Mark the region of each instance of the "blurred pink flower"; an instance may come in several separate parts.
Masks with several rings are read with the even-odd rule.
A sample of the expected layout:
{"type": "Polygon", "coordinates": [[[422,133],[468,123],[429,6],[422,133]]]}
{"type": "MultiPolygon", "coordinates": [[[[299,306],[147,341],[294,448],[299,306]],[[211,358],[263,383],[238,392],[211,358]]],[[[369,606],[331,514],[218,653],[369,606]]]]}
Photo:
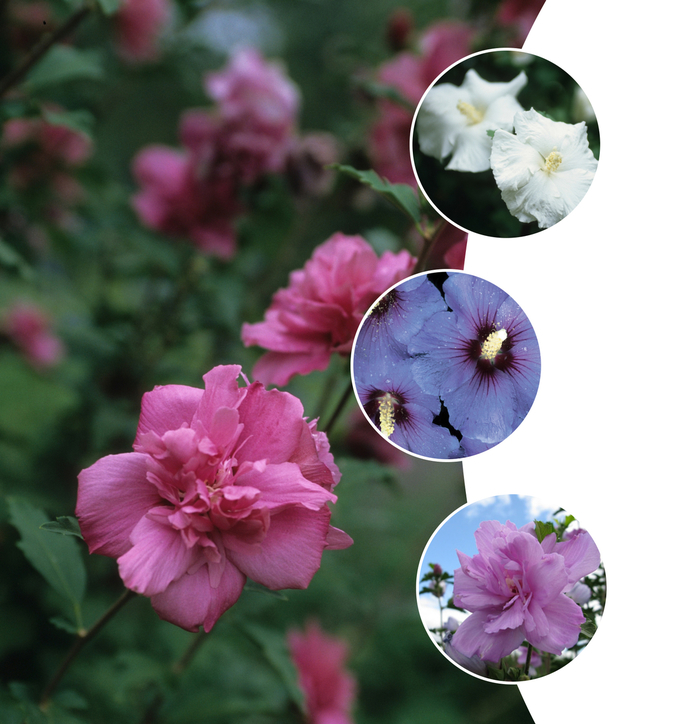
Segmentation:
{"type": "Polygon", "coordinates": [[[297,669],[299,677],[299,685],[304,695],[308,724],[352,724],[351,710],[356,694],[356,681],[345,669],[345,664],[348,654],[345,641],[325,634],[316,622],[308,622],[304,632],[290,631],[288,635],[288,643],[293,661],[297,669]]]}
{"type": "Polygon", "coordinates": [[[509,521],[504,525],[496,521],[485,521],[474,534],[479,553],[472,557],[457,551],[461,567],[455,570],[454,587],[454,605],[472,612],[452,636],[452,646],[466,657],[477,655],[487,661],[496,662],[516,649],[526,640],[539,650],[558,655],[577,642],[581,625],[585,619],[580,607],[567,594],[579,579],[596,569],[600,562],[600,555],[590,535],[584,531],[568,541],[557,542],[555,533],[547,535],[540,544],[534,532],[534,522],[519,529],[509,521]]]}
{"type": "MultiPolygon", "coordinates": [[[[72,171],[84,164],[92,152],[92,143],[88,136],[65,126],[52,123],[42,118],[13,118],[3,124],[0,147],[4,152],[12,151],[15,155],[7,180],[18,189],[24,190],[48,184],[54,196],[59,200],[69,204],[79,200],[82,195],[82,187],[71,175],[72,171]]],[[[61,107],[49,105],[44,108],[45,112],[60,113],[61,107]]]]}
{"type": "Polygon", "coordinates": [[[64,357],[64,347],[62,341],[52,332],[49,319],[45,312],[37,306],[24,302],[16,302],[10,309],[5,312],[2,327],[4,332],[19,348],[27,360],[37,369],[45,369],[55,365],[64,357]]]}
{"type": "Polygon", "coordinates": [[[259,359],[253,370],[254,376],[266,384],[285,385],[293,375],[326,369],[333,353],[349,355],[355,333],[364,314],[377,297],[396,282],[409,275],[416,260],[406,251],[386,252],[379,258],[369,244],[361,237],[337,233],[316,249],[304,268],[291,273],[288,287],[277,291],[262,323],[243,324],[242,337],[245,346],[257,345],[270,350],[259,359]]]}
{"type": "MultiPolygon", "coordinates": [[[[452,64],[469,54],[474,31],[467,25],[458,21],[441,21],[429,27],[418,41],[418,53],[408,51],[402,52],[379,68],[377,76],[380,83],[394,88],[413,106],[417,106],[423,94],[435,78],[452,64]]],[[[378,104],[379,118],[370,130],[369,151],[374,170],[381,176],[394,183],[405,183],[417,187],[410,162],[410,130],[413,113],[406,108],[386,99],[381,99],[378,104]]]]}
{"type": "Polygon", "coordinates": [[[132,62],[142,62],[156,60],[159,56],[158,40],[171,17],[172,9],[170,0],[123,0],[115,16],[117,49],[120,56],[125,60],[132,62]]]}
{"type": "Polygon", "coordinates": [[[230,258],[235,251],[236,239],[233,222],[234,216],[242,210],[229,178],[199,177],[193,159],[185,152],[162,146],[148,146],[140,151],[132,162],[132,171],[141,188],[132,198],[132,204],[143,225],[168,235],[190,239],[201,251],[226,259],[230,258]]]}
{"type": "Polygon", "coordinates": [[[205,87],[209,95],[217,104],[219,122],[215,136],[216,144],[225,162],[240,155],[251,155],[257,159],[254,165],[240,164],[235,171],[245,174],[244,183],[250,183],[265,172],[278,172],[282,170],[297,121],[299,102],[299,94],[291,80],[275,65],[264,60],[255,49],[244,49],[233,55],[224,69],[208,75],[205,79],[205,87]]]}
{"type": "Polygon", "coordinates": [[[263,174],[282,172],[292,142],[298,102],[296,87],[273,65],[266,63],[255,50],[245,50],[234,55],[225,70],[207,75],[205,83],[208,92],[217,104],[215,108],[189,110],[181,116],[179,132],[183,150],[150,145],[138,153],[132,164],[132,171],[141,188],[131,201],[143,224],[168,235],[188,238],[202,251],[227,259],[234,254],[236,240],[233,223],[245,210],[240,199],[240,187],[255,184],[263,174]]]}
{"type": "Polygon", "coordinates": [[[512,27],[514,34],[512,42],[515,47],[521,47],[526,39],[541,9],[544,4],[545,0],[503,0],[496,15],[496,19],[500,24],[512,27]]]}
{"type": "MultiPolygon", "coordinates": [[[[426,261],[426,269],[438,269],[447,268],[464,270],[464,268],[468,237],[467,233],[450,223],[446,221],[438,232],[426,261]]],[[[423,246],[424,240],[416,232],[413,236],[419,249],[423,246]]]]}
{"type": "Polygon", "coordinates": [[[296,397],[276,390],[266,391],[259,382],[239,387],[240,366],[218,366],[204,376],[205,390],[179,385],[160,386],[144,395],[133,452],[104,457],[80,473],[76,514],[90,551],[115,558],[125,586],[148,597],[160,617],[193,632],[202,624],[208,632],[222,614],[238,600],[247,577],[271,589],[306,588],[319,567],[323,550],[345,548],[353,542],[345,533],[330,526],[329,502],[337,501],[332,491],[341,476],[329,451],[327,437],[304,418],[302,405],[296,397]]]}

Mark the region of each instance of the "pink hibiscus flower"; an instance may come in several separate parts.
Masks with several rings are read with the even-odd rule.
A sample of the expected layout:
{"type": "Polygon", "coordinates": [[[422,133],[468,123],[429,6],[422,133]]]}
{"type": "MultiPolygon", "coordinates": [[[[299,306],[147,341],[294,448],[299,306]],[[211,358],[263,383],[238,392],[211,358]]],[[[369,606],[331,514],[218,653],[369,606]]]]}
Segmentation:
{"type": "Polygon", "coordinates": [[[253,373],[259,381],[284,386],[293,375],[326,369],[333,353],[350,354],[355,333],[364,314],[377,297],[396,282],[408,276],[416,261],[405,249],[398,253],[386,252],[379,258],[364,238],[337,233],[316,249],[304,268],[291,273],[289,286],[276,292],[263,322],[243,325],[242,338],[245,346],[258,345],[269,350],[254,366],[253,373]]]}
{"type": "Polygon", "coordinates": [[[89,551],[116,558],[124,585],[149,598],[159,617],[193,632],[201,625],[208,632],[222,614],[238,600],[247,577],[271,589],[306,588],[320,565],[322,550],[348,547],[353,542],[345,533],[331,526],[328,503],[337,501],[332,491],[340,477],[325,435],[304,419],[301,401],[287,393],[266,390],[258,382],[239,388],[240,365],[218,366],[204,376],[205,390],[179,385],[160,386],[144,395],[133,452],[106,456],[80,473],[76,513],[89,551]]]}
{"type": "Polygon", "coordinates": [[[304,632],[292,631],[288,633],[288,643],[293,661],[297,669],[299,677],[299,685],[304,695],[308,724],[352,724],[350,712],[356,693],[356,681],[345,669],[345,664],[348,654],[345,642],[324,633],[316,623],[309,621],[304,632]]]}
{"type": "Polygon", "coordinates": [[[39,370],[48,368],[57,364],[64,356],[64,346],[60,339],[52,332],[50,322],[44,311],[35,305],[23,302],[17,302],[5,313],[2,326],[5,333],[19,348],[29,363],[39,370]]]}
{"type": "Polygon", "coordinates": [[[558,542],[553,532],[540,543],[534,533],[534,524],[530,523],[519,529],[509,521],[504,525],[495,520],[482,523],[475,534],[479,554],[471,557],[457,551],[461,567],[455,570],[454,587],[454,604],[473,613],[459,626],[452,638],[451,645],[467,658],[476,655],[487,661],[496,662],[516,649],[526,640],[537,649],[557,655],[577,642],[581,625],[585,619],[580,607],[567,594],[580,579],[595,570],[600,565],[600,554],[590,535],[581,529],[569,540],[558,542]]]}
{"type": "Polygon", "coordinates": [[[124,0],[115,16],[117,35],[117,49],[120,56],[125,60],[132,62],[142,62],[156,60],[159,55],[158,40],[164,29],[170,20],[172,9],[170,0],[124,0]]]}
{"type": "Polygon", "coordinates": [[[187,153],[163,146],[151,145],[141,150],[133,161],[132,171],[141,188],[132,198],[132,206],[144,225],[170,236],[187,238],[203,252],[228,260],[237,248],[233,217],[241,208],[230,179],[198,174],[194,161],[187,153]]]}

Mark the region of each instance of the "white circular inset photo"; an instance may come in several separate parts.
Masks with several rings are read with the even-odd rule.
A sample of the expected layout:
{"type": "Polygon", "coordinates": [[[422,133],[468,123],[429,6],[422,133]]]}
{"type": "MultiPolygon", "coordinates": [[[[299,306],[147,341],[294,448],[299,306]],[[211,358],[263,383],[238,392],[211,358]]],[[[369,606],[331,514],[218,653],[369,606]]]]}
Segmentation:
{"type": "Polygon", "coordinates": [[[543,58],[517,50],[499,49],[470,56],[452,66],[437,79],[421,100],[412,125],[411,156],[416,178],[425,196],[438,212],[458,228],[492,237],[507,238],[528,235],[550,227],[562,220],[582,201],[592,183],[597,168],[600,146],[598,124],[591,105],[581,88],[565,71],[543,58]]]}

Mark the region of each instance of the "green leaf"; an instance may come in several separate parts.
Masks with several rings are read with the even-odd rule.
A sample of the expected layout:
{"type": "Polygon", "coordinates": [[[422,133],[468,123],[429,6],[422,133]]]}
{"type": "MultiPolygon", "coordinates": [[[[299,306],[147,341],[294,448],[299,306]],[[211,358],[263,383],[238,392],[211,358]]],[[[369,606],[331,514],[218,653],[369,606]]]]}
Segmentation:
{"type": "Polygon", "coordinates": [[[562,530],[566,529],[570,524],[576,520],[576,518],[572,515],[567,515],[562,524],[561,527],[562,530]]]}
{"type": "Polygon", "coordinates": [[[98,80],[104,76],[98,52],[89,50],[82,50],[66,45],[54,45],[31,71],[25,84],[26,90],[35,91],[52,88],[57,84],[77,80],[89,79],[98,80]]]}
{"type": "Polygon", "coordinates": [[[487,130],[486,133],[490,138],[493,138],[495,134],[495,130],[487,130]]]}
{"type": "Polygon", "coordinates": [[[49,619],[50,623],[60,629],[68,632],[72,634],[77,634],[79,630],[74,623],[65,618],[61,616],[57,616],[49,619]]]}
{"type": "Polygon", "coordinates": [[[82,540],[83,538],[77,519],[70,516],[60,516],[54,521],[44,523],[39,527],[43,530],[63,535],[76,536],[82,540]]]}
{"type": "Polygon", "coordinates": [[[545,523],[539,520],[535,520],[535,532],[537,536],[539,542],[541,543],[548,534],[554,533],[554,526],[552,522],[545,523]]]}
{"type": "Polygon", "coordinates": [[[244,590],[259,593],[266,594],[278,599],[281,600],[287,601],[288,597],[283,593],[279,591],[274,591],[252,580],[248,579],[244,587],[244,590]]]}
{"type": "Polygon", "coordinates": [[[72,130],[86,135],[91,137],[95,120],[94,116],[88,111],[84,109],[79,110],[58,112],[44,111],[43,116],[46,121],[51,124],[68,128],[72,130]]]}
{"type": "Polygon", "coordinates": [[[329,166],[367,185],[391,203],[409,216],[413,222],[418,223],[420,219],[420,208],[417,196],[413,188],[406,184],[392,184],[387,180],[379,177],[374,170],[361,171],[347,165],[333,164],[329,166]]]}
{"type": "Polygon", "coordinates": [[[22,278],[26,280],[31,278],[34,274],[34,270],[14,248],[0,238],[0,266],[10,269],[16,270],[22,278]]]}
{"type": "Polygon", "coordinates": [[[362,460],[355,458],[340,458],[335,460],[343,476],[343,480],[351,481],[355,484],[367,484],[372,485],[381,484],[391,487],[396,487],[398,483],[398,473],[397,469],[391,466],[383,464],[373,460],[362,460]]]}
{"type": "Polygon", "coordinates": [[[97,4],[105,15],[109,16],[115,13],[119,8],[121,4],[122,0],[96,0],[97,4]]]}
{"type": "Polygon", "coordinates": [[[360,81],[356,84],[367,93],[375,98],[384,99],[391,101],[403,107],[411,113],[413,113],[417,105],[402,95],[397,89],[392,86],[372,81],[360,81]]]}
{"type": "Polygon", "coordinates": [[[40,530],[47,516],[24,499],[12,496],[8,498],[11,523],[18,529],[21,539],[17,544],[29,561],[54,589],[72,604],[77,627],[82,629],[82,616],[80,604],[84,596],[86,581],[86,575],[83,561],[77,541],[71,536],[52,537],[48,532],[40,530]]]}
{"type": "Polygon", "coordinates": [[[597,626],[594,621],[590,620],[586,620],[581,626],[581,634],[590,639],[595,634],[597,630],[597,626]]]}

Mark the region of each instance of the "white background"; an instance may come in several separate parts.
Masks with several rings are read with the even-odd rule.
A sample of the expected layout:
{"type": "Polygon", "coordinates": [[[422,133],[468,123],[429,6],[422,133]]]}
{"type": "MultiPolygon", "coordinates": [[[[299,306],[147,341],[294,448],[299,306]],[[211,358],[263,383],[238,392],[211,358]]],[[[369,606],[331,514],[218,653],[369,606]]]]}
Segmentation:
{"type": "Polygon", "coordinates": [[[514,493],[539,496],[570,511],[590,530],[601,552],[608,576],[608,601],[600,629],[577,661],[555,674],[519,687],[536,723],[591,724],[591,705],[604,704],[603,722],[685,722],[695,719],[698,706],[689,701],[700,677],[697,664],[700,579],[697,476],[698,365],[698,223],[700,186],[698,56],[699,14],[694,3],[547,0],[523,48],[561,66],[584,88],[596,112],[601,132],[600,163],[593,185],[576,211],[554,227],[524,239],[496,240],[470,235],[465,270],[501,286],[523,307],[538,335],[542,357],[541,387],[528,417],[512,436],[491,451],[463,461],[468,502],[492,495],[514,493]]]}

